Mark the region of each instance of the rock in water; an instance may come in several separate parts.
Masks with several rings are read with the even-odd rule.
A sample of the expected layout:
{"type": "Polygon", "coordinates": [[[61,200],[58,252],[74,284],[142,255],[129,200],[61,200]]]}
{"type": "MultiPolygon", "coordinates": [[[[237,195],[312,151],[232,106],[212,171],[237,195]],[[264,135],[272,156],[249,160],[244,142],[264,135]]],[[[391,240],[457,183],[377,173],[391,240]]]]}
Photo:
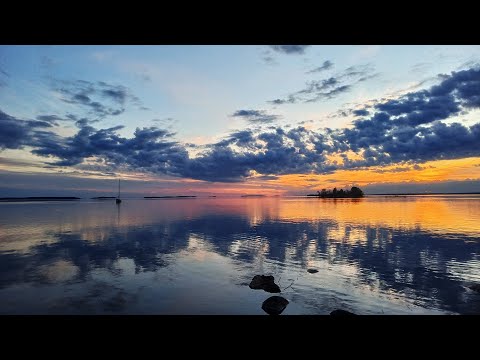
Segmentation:
{"type": "Polygon", "coordinates": [[[271,293],[280,293],[281,291],[281,290],[278,285],[273,282],[267,284],[265,284],[263,288],[264,291],[271,293]]]}
{"type": "Polygon", "coordinates": [[[346,316],[357,315],[353,313],[345,310],[338,309],[331,312],[330,315],[335,316],[346,316]]]}
{"type": "Polygon", "coordinates": [[[268,283],[270,283],[274,281],[274,277],[272,276],[259,275],[255,275],[250,284],[249,285],[250,288],[253,289],[263,289],[264,285],[268,283]]]}
{"type": "Polygon", "coordinates": [[[469,289],[476,291],[476,292],[480,292],[480,284],[475,284],[468,287],[471,288],[469,289]]]}
{"type": "Polygon", "coordinates": [[[274,277],[272,276],[259,275],[255,275],[250,284],[248,285],[252,289],[262,289],[267,292],[273,293],[277,293],[281,292],[281,291],[278,285],[274,283],[274,277]]]}
{"type": "Polygon", "coordinates": [[[319,271],[315,269],[307,269],[308,274],[309,273],[313,273],[311,274],[316,273],[319,271]]]}
{"type": "Polygon", "coordinates": [[[267,313],[270,315],[280,315],[284,310],[289,303],[289,301],[282,297],[278,296],[271,296],[271,297],[265,300],[262,305],[262,309],[267,313]]]}

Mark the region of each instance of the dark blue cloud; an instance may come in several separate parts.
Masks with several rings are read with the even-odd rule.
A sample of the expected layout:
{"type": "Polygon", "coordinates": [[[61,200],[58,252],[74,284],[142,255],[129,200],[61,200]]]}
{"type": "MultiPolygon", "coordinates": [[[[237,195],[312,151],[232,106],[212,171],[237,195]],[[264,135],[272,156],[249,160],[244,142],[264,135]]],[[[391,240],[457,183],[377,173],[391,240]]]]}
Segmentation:
{"type": "Polygon", "coordinates": [[[286,54],[304,54],[306,49],[311,45],[270,45],[270,48],[277,52],[283,53],[286,54]]]}
{"type": "Polygon", "coordinates": [[[188,160],[188,165],[182,175],[188,177],[210,181],[219,181],[230,182],[241,181],[250,176],[252,170],[265,175],[278,175],[291,173],[320,172],[328,172],[332,169],[325,163],[325,157],[322,151],[327,149],[328,145],[323,143],[323,137],[300,126],[287,132],[280,128],[276,128],[274,132],[247,133],[241,132],[233,133],[230,141],[223,141],[217,144],[195,158],[188,160]],[[229,146],[233,144],[239,147],[239,137],[243,142],[240,150],[235,150],[229,146]]]}
{"type": "Polygon", "coordinates": [[[367,116],[369,115],[369,111],[365,109],[357,109],[359,110],[354,110],[352,111],[355,116],[367,116]]]}
{"type": "Polygon", "coordinates": [[[410,93],[398,99],[390,100],[376,105],[372,108],[377,111],[370,119],[355,121],[353,128],[337,132],[333,137],[337,146],[343,150],[351,150],[357,152],[364,151],[365,160],[345,162],[347,167],[382,165],[404,162],[423,162],[431,160],[452,159],[480,155],[480,122],[469,127],[458,123],[447,124],[440,121],[459,114],[462,109],[478,108],[474,101],[475,95],[470,91],[460,91],[466,88],[474,88],[480,84],[480,70],[471,69],[444,76],[440,84],[426,90],[410,93]]]}
{"type": "Polygon", "coordinates": [[[267,114],[266,110],[239,110],[232,114],[233,117],[239,117],[244,119],[251,123],[270,123],[280,118],[280,116],[272,114],[267,114]]]}
{"type": "Polygon", "coordinates": [[[39,145],[39,141],[45,137],[51,136],[52,139],[57,139],[57,136],[53,133],[40,130],[42,128],[48,128],[53,126],[49,123],[44,121],[32,120],[22,120],[7,114],[0,110],[0,151],[6,149],[19,149],[25,146],[35,146],[39,145]]]}
{"type": "Polygon", "coordinates": [[[56,141],[43,140],[32,153],[41,156],[61,159],[50,164],[60,166],[72,166],[80,164],[87,158],[95,158],[104,159],[103,164],[111,167],[165,174],[180,175],[180,171],[186,163],[187,153],[185,149],[174,141],[166,141],[175,134],[154,127],[139,129],[138,127],[131,139],[118,136],[117,131],[124,127],[120,126],[98,130],[87,124],[87,123],[76,123],[81,127],[76,135],[56,141]]]}
{"type": "Polygon", "coordinates": [[[323,71],[328,70],[332,68],[334,64],[331,61],[327,60],[323,62],[323,64],[319,67],[315,68],[307,72],[307,74],[312,73],[320,72],[323,71]]]}

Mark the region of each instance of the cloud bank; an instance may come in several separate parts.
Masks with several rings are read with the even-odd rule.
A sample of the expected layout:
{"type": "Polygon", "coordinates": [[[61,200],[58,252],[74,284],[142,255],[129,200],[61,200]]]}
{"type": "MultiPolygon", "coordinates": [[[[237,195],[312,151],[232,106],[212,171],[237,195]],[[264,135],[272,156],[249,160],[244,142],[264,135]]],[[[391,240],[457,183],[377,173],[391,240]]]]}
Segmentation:
{"type": "MultiPolygon", "coordinates": [[[[209,145],[194,157],[189,156],[186,145],[175,141],[173,133],[156,127],[138,128],[130,139],[117,134],[121,126],[104,129],[95,129],[87,119],[77,119],[78,133],[69,137],[61,137],[53,131],[53,123],[60,120],[53,116],[40,116],[33,120],[21,120],[0,111],[0,149],[32,148],[32,153],[48,158],[51,166],[79,166],[87,159],[111,170],[119,169],[137,171],[210,181],[227,182],[243,181],[255,172],[265,176],[277,176],[287,174],[325,174],[341,169],[354,169],[395,164],[414,166],[430,160],[451,159],[475,156],[480,156],[480,123],[469,126],[454,122],[443,122],[459,114],[480,108],[480,69],[473,68],[441,76],[439,84],[425,90],[411,92],[396,99],[378,102],[367,111],[360,110],[355,114],[362,117],[354,121],[351,128],[334,130],[327,128],[320,132],[307,129],[301,126],[287,130],[273,126],[266,130],[244,130],[234,132],[219,142],[209,145]],[[342,161],[330,161],[330,156],[337,154],[342,161]],[[353,159],[348,156],[348,152],[358,154],[360,158],[353,159]]],[[[238,110],[233,115],[251,122],[268,123],[275,115],[268,115],[264,110],[238,110]]],[[[312,82],[305,91],[316,95],[337,89],[338,82],[334,77],[318,82],[312,82]]],[[[112,91],[99,92],[119,105],[128,100],[128,94],[100,85],[99,89],[112,91]]],[[[81,96],[90,97],[90,93],[72,91],[69,98],[89,107],[92,101],[81,96]]],[[[351,76],[365,76],[362,69],[350,68],[351,76]]]]}

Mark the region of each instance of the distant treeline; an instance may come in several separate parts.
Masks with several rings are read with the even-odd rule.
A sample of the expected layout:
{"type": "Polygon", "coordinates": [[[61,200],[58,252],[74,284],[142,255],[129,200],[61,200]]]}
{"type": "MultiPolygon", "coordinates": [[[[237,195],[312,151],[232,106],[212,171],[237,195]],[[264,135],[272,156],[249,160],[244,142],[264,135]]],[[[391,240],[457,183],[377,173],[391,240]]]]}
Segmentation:
{"type": "Polygon", "coordinates": [[[349,190],[345,190],[343,189],[337,190],[337,188],[336,187],[331,190],[323,189],[315,194],[309,194],[306,196],[313,196],[323,198],[359,198],[364,197],[364,193],[361,189],[357,187],[353,187],[349,190]]]}

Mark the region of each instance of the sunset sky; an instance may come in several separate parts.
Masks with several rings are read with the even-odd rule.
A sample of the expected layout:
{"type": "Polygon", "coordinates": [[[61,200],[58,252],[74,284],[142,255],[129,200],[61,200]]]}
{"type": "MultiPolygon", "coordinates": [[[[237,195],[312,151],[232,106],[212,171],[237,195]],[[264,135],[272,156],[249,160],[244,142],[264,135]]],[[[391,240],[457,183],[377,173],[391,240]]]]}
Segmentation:
{"type": "Polygon", "coordinates": [[[416,192],[480,192],[480,46],[394,46],[240,45],[170,46],[0,46],[0,196],[81,196],[112,195],[116,189],[116,179],[122,178],[125,196],[240,194],[302,195],[326,188],[359,186],[367,193],[416,192]]]}

